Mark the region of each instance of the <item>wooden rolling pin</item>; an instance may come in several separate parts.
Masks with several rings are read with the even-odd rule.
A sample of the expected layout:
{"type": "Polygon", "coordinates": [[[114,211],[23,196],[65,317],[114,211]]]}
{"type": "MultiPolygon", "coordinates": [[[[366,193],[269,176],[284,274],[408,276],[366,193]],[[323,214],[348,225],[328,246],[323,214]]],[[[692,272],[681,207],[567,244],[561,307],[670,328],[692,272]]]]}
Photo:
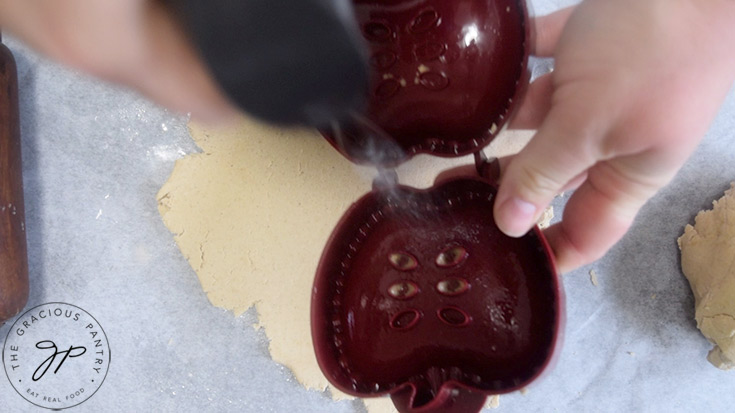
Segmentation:
{"type": "Polygon", "coordinates": [[[29,291],[27,250],[25,229],[19,116],[17,75],[15,61],[9,49],[3,44],[0,34],[0,324],[13,317],[23,309],[27,301],[29,291]]]}

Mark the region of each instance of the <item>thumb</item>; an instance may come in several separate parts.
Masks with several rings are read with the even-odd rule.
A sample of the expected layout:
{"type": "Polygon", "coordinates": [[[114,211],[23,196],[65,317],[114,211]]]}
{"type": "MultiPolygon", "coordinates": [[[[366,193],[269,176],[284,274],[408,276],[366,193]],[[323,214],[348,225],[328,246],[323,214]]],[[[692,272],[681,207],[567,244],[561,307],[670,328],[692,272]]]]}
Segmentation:
{"type": "Polygon", "coordinates": [[[510,236],[519,237],[528,232],[554,197],[584,173],[599,160],[600,151],[597,144],[605,133],[605,112],[595,108],[594,99],[585,99],[577,94],[575,98],[556,102],[532,140],[510,163],[502,176],[494,208],[494,216],[497,224],[501,231],[510,236]]]}

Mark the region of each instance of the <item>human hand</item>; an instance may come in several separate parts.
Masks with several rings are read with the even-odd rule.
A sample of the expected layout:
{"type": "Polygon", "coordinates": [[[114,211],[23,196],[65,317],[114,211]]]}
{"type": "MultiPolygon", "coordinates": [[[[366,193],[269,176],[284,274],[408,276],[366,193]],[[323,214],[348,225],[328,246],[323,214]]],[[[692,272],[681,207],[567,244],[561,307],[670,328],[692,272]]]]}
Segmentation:
{"type": "MultiPolygon", "coordinates": [[[[735,77],[735,59],[729,49],[735,35],[735,3],[727,0],[616,0],[587,0],[574,10],[568,9],[537,20],[538,38],[535,55],[556,57],[556,71],[535,81],[511,127],[540,129],[530,144],[505,167],[494,214],[501,230],[516,237],[527,231],[556,193],[581,184],[568,203],[562,221],[546,231],[562,273],[599,258],[625,233],[642,204],[673,177],[705,132],[735,77]]],[[[211,77],[172,17],[157,1],[67,0],[63,2],[0,0],[0,25],[50,57],[106,79],[131,86],[164,106],[210,121],[230,118],[235,111],[211,77]]]]}
{"type": "Polygon", "coordinates": [[[724,0],[697,1],[693,0],[586,0],[578,6],[536,20],[539,35],[535,55],[554,55],[556,70],[533,83],[510,127],[539,129],[530,143],[504,167],[494,209],[494,216],[501,230],[510,236],[519,236],[527,232],[555,195],[567,189],[578,187],[567,203],[561,222],[548,229],[546,235],[555,253],[559,270],[565,272],[598,259],[623,236],[646,201],[671,180],[702,138],[735,78],[735,55],[731,50],[735,35],[735,2],[724,0]]]}
{"type": "Polygon", "coordinates": [[[190,112],[192,116],[204,121],[215,122],[231,119],[236,112],[207,71],[205,66],[169,12],[156,0],[130,0],[120,1],[98,0],[33,1],[25,0],[0,0],[0,26],[50,58],[104,79],[132,87],[163,106],[183,113],[190,112]]]}

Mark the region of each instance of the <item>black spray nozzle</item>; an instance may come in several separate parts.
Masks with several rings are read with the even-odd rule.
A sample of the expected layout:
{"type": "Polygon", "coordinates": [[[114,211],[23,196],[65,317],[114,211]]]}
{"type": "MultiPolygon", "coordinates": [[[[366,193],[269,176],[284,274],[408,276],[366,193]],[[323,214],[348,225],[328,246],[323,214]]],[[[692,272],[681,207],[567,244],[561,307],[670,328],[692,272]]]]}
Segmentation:
{"type": "Polygon", "coordinates": [[[169,0],[168,4],[178,16],[214,77],[231,100],[247,112],[266,121],[288,125],[324,126],[335,120],[340,120],[352,111],[362,111],[366,95],[368,73],[366,56],[349,0],[169,0]]]}

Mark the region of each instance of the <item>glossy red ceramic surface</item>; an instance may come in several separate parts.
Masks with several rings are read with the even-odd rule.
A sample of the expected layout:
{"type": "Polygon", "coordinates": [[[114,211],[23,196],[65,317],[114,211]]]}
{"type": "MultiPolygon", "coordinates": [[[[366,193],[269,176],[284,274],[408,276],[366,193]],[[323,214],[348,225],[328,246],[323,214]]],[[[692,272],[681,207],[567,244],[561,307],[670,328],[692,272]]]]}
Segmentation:
{"type": "Polygon", "coordinates": [[[360,397],[391,393],[400,411],[478,411],[487,395],[507,392],[524,386],[539,375],[552,358],[562,317],[562,297],[550,250],[537,229],[518,239],[507,237],[496,227],[491,212],[496,188],[483,179],[468,177],[447,182],[426,191],[400,186],[391,191],[373,191],[354,204],[342,219],[325,249],[316,277],[312,302],[312,333],[319,363],[329,381],[343,391],[360,397]]]}
{"type": "Polygon", "coordinates": [[[475,152],[489,143],[506,122],[527,83],[526,65],[530,46],[526,7],[524,0],[355,0],[353,4],[365,40],[369,47],[371,64],[369,100],[366,113],[357,117],[353,123],[323,132],[334,146],[354,162],[388,165],[394,165],[417,153],[430,153],[441,156],[457,156],[475,152]]]}

